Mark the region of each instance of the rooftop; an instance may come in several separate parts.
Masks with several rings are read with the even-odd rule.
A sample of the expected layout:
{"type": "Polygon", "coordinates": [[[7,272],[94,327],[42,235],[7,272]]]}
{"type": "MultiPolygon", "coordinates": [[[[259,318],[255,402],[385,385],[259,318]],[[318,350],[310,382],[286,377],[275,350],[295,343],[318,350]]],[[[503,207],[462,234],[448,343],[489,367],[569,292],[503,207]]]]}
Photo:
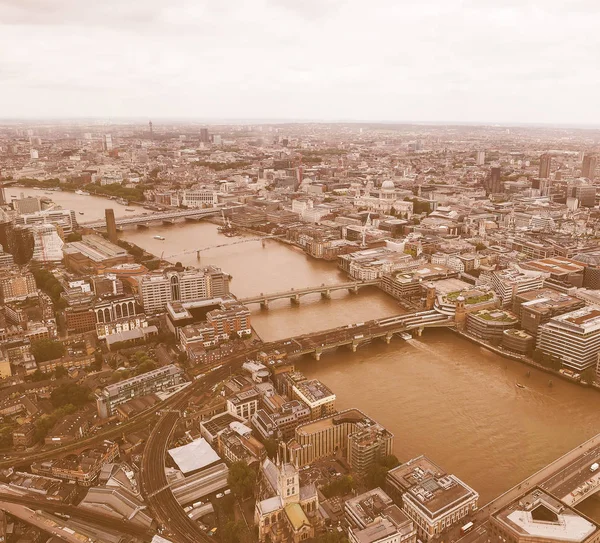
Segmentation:
{"type": "Polygon", "coordinates": [[[528,536],[533,538],[577,543],[585,541],[592,535],[598,533],[598,525],[593,522],[575,510],[565,505],[539,488],[535,488],[493,515],[495,521],[521,536],[528,536]]]}
{"type": "Polygon", "coordinates": [[[219,456],[212,448],[204,438],[199,438],[186,445],[169,450],[168,453],[184,475],[198,470],[220,460],[219,456]]]}
{"type": "Polygon", "coordinates": [[[454,507],[461,503],[465,504],[478,498],[478,494],[455,476],[448,474],[424,456],[420,456],[388,472],[388,477],[393,486],[397,486],[419,507],[432,519],[444,514],[447,509],[454,507]]]}

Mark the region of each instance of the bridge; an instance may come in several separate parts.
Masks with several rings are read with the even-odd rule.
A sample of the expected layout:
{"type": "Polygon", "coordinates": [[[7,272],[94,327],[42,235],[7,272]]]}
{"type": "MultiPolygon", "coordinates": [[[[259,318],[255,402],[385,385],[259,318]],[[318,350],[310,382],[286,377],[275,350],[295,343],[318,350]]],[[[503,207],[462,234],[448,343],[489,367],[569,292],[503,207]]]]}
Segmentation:
{"type": "Polygon", "coordinates": [[[574,507],[600,490],[600,469],[591,472],[591,466],[596,463],[600,463],[600,434],[597,434],[539,470],[523,481],[514,486],[490,502],[480,507],[471,519],[476,523],[477,531],[457,538],[462,543],[486,543],[489,539],[489,516],[508,505],[523,494],[537,487],[549,493],[570,507],[574,507]]]}
{"type": "Polygon", "coordinates": [[[456,325],[452,319],[435,311],[431,310],[401,315],[388,318],[350,325],[329,330],[300,336],[274,343],[269,346],[286,351],[289,356],[312,354],[316,360],[320,360],[322,354],[329,350],[333,350],[343,346],[349,346],[355,353],[359,346],[371,343],[372,339],[381,339],[389,344],[394,335],[399,335],[409,340],[408,334],[414,330],[420,336],[425,328],[440,327],[450,327],[456,325]]]}
{"type": "Polygon", "coordinates": [[[323,284],[319,286],[299,289],[295,289],[267,294],[262,293],[258,295],[239,299],[242,304],[246,305],[259,303],[264,308],[268,308],[269,302],[281,299],[288,299],[295,304],[299,304],[301,297],[306,295],[320,293],[323,298],[330,298],[333,291],[346,290],[352,293],[357,293],[360,288],[371,286],[378,286],[378,280],[373,281],[351,282],[327,285],[323,284]]]}
{"type": "MultiPolygon", "coordinates": [[[[207,209],[198,209],[176,210],[161,212],[150,212],[146,214],[115,218],[116,227],[135,226],[147,227],[150,223],[161,222],[171,224],[180,219],[189,220],[197,220],[212,215],[219,214],[227,208],[209,208],[207,209]]],[[[83,223],[79,223],[81,227],[94,229],[107,227],[105,219],[83,223]]]]}

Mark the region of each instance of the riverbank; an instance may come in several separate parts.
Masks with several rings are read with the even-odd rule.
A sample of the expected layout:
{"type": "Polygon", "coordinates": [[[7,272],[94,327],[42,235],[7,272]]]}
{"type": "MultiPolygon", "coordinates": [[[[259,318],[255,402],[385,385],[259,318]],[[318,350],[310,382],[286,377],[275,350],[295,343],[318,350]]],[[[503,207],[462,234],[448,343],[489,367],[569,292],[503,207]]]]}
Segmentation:
{"type": "Polygon", "coordinates": [[[523,363],[529,366],[550,374],[554,375],[564,380],[586,388],[592,388],[600,391],[600,385],[597,383],[583,383],[564,374],[559,371],[548,367],[535,361],[529,357],[508,351],[496,346],[492,345],[485,341],[475,337],[463,331],[452,329],[453,332],[467,340],[480,346],[504,358],[523,363]]]}

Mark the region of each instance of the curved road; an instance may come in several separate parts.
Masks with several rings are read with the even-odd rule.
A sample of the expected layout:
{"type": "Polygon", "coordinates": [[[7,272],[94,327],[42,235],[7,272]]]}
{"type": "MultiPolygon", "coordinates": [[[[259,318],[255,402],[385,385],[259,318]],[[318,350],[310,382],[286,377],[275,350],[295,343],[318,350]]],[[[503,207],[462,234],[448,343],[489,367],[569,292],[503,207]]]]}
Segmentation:
{"type": "MultiPolygon", "coordinates": [[[[176,411],[165,412],[152,430],[144,448],[140,472],[141,487],[145,500],[152,512],[155,519],[170,532],[167,536],[179,543],[196,543],[200,541],[212,541],[196,522],[189,518],[170,490],[165,473],[165,459],[167,454],[168,446],[180,416],[176,411]]],[[[230,375],[231,371],[238,368],[247,357],[257,351],[255,349],[242,355],[238,355],[220,368],[209,373],[195,383],[195,392],[209,391],[212,386],[230,375]]],[[[178,402],[171,407],[175,409],[183,407],[187,397],[180,397],[178,402]]]]}

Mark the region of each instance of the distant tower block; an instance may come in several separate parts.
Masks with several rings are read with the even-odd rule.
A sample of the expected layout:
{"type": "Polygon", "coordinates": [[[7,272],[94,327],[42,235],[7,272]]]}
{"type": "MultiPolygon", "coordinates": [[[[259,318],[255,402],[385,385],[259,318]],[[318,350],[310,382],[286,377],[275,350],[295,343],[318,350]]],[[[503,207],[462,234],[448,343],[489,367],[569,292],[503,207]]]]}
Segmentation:
{"type": "Polygon", "coordinates": [[[149,125],[150,139],[153,140],[153,125],[152,121],[149,121],[149,125]]]}
{"type": "Polygon", "coordinates": [[[105,211],[106,226],[108,235],[108,238],[111,243],[117,243],[117,232],[114,211],[112,208],[106,208],[105,211]]]}

